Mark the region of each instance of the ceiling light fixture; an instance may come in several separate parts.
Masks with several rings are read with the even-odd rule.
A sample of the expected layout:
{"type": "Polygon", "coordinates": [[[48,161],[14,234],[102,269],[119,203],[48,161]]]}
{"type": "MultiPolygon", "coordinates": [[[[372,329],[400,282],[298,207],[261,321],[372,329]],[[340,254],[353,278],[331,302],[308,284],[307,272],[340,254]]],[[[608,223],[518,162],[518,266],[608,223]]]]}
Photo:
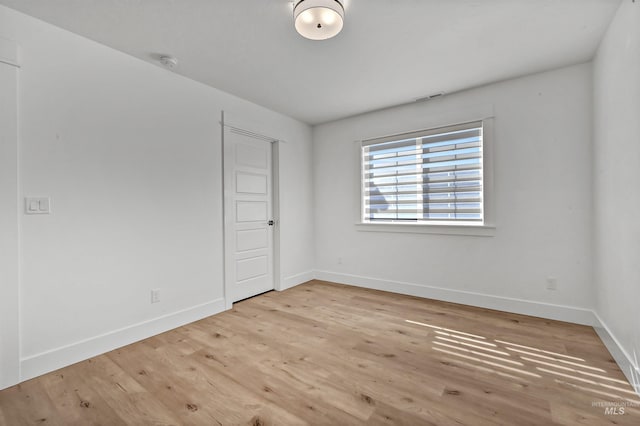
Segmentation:
{"type": "Polygon", "coordinates": [[[337,35],[343,29],[344,15],[344,8],[342,2],[338,0],[299,0],[295,2],[294,11],[294,17],[295,27],[298,33],[304,37],[313,40],[323,40],[331,38],[337,35]]]}

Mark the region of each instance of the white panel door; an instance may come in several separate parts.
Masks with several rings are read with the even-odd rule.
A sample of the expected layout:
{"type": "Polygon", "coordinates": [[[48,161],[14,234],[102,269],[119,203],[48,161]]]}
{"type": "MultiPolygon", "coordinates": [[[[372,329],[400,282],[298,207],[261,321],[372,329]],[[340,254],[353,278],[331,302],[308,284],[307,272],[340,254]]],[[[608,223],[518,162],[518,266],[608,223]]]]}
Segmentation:
{"type": "Polygon", "coordinates": [[[225,282],[227,304],[240,300],[274,289],[273,268],[272,175],[272,147],[270,142],[235,132],[233,129],[225,128],[224,135],[225,244],[225,282]]]}

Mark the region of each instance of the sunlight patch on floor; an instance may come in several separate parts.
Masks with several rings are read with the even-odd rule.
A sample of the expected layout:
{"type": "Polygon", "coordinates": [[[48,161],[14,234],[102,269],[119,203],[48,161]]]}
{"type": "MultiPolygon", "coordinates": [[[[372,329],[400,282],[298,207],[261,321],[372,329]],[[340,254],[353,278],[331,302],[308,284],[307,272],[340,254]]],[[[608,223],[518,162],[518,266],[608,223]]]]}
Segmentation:
{"type": "Polygon", "coordinates": [[[405,322],[426,327],[442,330],[474,337],[478,339],[486,339],[485,337],[473,334],[460,331],[452,329],[440,327],[415,321],[409,320],[405,320],[405,322]]]}
{"type": "Polygon", "coordinates": [[[541,376],[538,374],[534,373],[524,370],[512,367],[506,366],[502,364],[490,361],[485,360],[470,356],[442,349],[437,347],[433,347],[434,350],[458,357],[460,357],[472,360],[479,362],[496,367],[502,368],[511,371],[529,376],[540,378],[541,376]]]}
{"type": "Polygon", "coordinates": [[[495,339],[495,342],[503,344],[509,346],[514,346],[535,351],[557,356],[578,361],[584,362],[586,361],[582,358],[575,357],[564,354],[559,353],[540,349],[505,341],[495,339]]]}
{"type": "Polygon", "coordinates": [[[471,344],[466,342],[460,342],[454,339],[451,339],[439,336],[435,336],[435,338],[439,340],[446,341],[460,345],[474,348],[479,349],[497,354],[505,356],[510,356],[507,352],[496,350],[498,349],[493,349],[476,345],[471,344]]]}
{"type": "Polygon", "coordinates": [[[436,330],[435,333],[442,335],[444,335],[457,338],[458,339],[472,342],[488,346],[496,347],[497,345],[492,343],[479,340],[476,339],[478,338],[470,338],[448,333],[441,331],[436,330]]]}
{"type": "Polygon", "coordinates": [[[448,344],[437,341],[432,342],[437,345],[443,346],[465,352],[493,359],[498,361],[503,362],[509,363],[513,365],[523,366],[523,363],[495,356],[477,351],[467,349],[448,344]]]}
{"type": "Polygon", "coordinates": [[[589,365],[583,358],[498,339],[488,339],[487,337],[417,321],[405,319],[405,322],[434,330],[434,334],[428,333],[433,350],[454,357],[455,363],[487,373],[499,375],[520,381],[526,379],[521,374],[533,380],[545,378],[552,379],[556,383],[570,386],[575,389],[611,398],[615,400],[638,401],[629,397],[638,395],[626,381],[608,376],[607,370],[589,365]]]}
{"type": "Polygon", "coordinates": [[[524,350],[507,347],[506,349],[516,352],[545,359],[555,361],[561,363],[578,367],[595,371],[606,373],[606,371],[600,368],[593,367],[586,365],[564,360],[551,357],[546,355],[542,355],[538,353],[533,353],[528,351],[524,351],[524,350]]]}

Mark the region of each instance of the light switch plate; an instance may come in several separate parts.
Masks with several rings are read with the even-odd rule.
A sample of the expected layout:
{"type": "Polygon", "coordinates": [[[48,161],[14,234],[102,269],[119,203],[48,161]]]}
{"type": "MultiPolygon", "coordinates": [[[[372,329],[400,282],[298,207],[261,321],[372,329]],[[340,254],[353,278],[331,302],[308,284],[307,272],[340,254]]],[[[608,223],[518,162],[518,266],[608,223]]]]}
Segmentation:
{"type": "Polygon", "coordinates": [[[50,214],[50,210],[51,202],[49,197],[25,197],[25,213],[30,215],[35,214],[50,214]]]}

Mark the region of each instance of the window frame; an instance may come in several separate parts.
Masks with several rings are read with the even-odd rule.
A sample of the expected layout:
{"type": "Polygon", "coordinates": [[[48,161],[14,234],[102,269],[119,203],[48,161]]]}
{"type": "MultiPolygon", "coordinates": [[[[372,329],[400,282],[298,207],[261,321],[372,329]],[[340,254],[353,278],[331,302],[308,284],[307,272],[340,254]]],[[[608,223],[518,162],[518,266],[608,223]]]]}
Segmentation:
{"type": "Polygon", "coordinates": [[[476,116],[446,124],[434,124],[421,130],[396,133],[387,136],[367,138],[357,141],[358,162],[359,204],[358,219],[356,223],[356,229],[360,231],[439,234],[452,235],[486,236],[493,236],[495,232],[493,197],[493,131],[494,123],[493,116],[486,116],[480,119],[476,116]],[[416,222],[366,221],[364,217],[365,205],[364,161],[362,151],[365,143],[376,140],[384,141],[386,139],[400,138],[415,134],[426,133],[442,128],[452,127],[470,122],[482,122],[483,133],[482,154],[482,197],[483,221],[476,223],[461,220],[458,224],[453,221],[422,221],[416,222]]]}

